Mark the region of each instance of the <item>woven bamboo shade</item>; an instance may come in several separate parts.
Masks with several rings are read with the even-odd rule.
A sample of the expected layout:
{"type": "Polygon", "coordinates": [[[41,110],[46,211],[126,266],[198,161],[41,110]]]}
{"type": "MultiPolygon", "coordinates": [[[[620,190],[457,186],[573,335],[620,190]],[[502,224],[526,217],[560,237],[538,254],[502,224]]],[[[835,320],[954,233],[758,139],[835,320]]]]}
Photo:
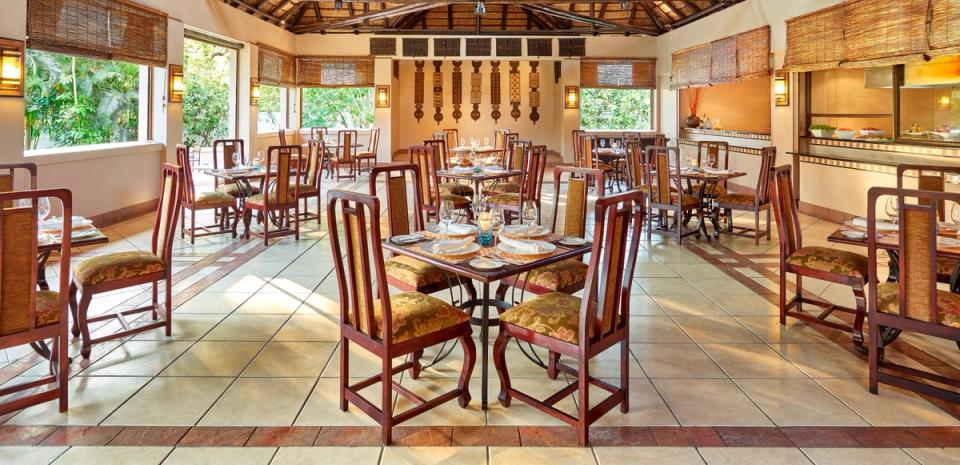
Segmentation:
{"type": "Polygon", "coordinates": [[[841,4],[787,20],[787,47],[784,71],[795,72],[803,72],[834,68],[838,67],[843,58],[843,5],[841,4]]]}
{"type": "Polygon", "coordinates": [[[770,30],[769,25],[736,35],[737,63],[737,77],[741,80],[754,79],[771,75],[770,56],[770,30]]]}
{"type": "Polygon", "coordinates": [[[581,87],[590,88],[646,88],[651,89],[656,88],[656,59],[641,60],[610,58],[598,58],[596,59],[585,59],[581,61],[581,87]]]}
{"type": "Polygon", "coordinates": [[[711,46],[708,44],[704,44],[672,53],[672,76],[671,89],[690,87],[702,87],[710,85],[711,59],[711,46]]]}
{"type": "Polygon", "coordinates": [[[316,56],[300,56],[296,58],[297,66],[297,85],[301,87],[370,87],[374,86],[373,71],[373,60],[369,58],[316,56]]]}
{"type": "Polygon", "coordinates": [[[260,44],[259,48],[258,71],[259,80],[262,84],[281,86],[293,86],[297,84],[296,58],[280,51],[260,44]]]}
{"type": "Polygon", "coordinates": [[[118,60],[158,67],[167,67],[167,14],[124,0],[27,0],[27,15],[28,47],[42,50],[101,59],[118,60]]]}
{"type": "Polygon", "coordinates": [[[738,56],[737,52],[738,38],[736,35],[715,41],[710,44],[711,52],[711,64],[710,79],[712,83],[733,82],[737,77],[738,64],[737,61],[738,56]]]}
{"type": "Polygon", "coordinates": [[[930,55],[935,56],[960,54],[960,0],[931,0],[931,16],[929,32],[929,39],[930,55]]]}
{"type": "Polygon", "coordinates": [[[844,58],[842,66],[858,68],[899,64],[917,60],[928,50],[926,34],[926,23],[929,0],[854,0],[844,3],[843,14],[844,58]]]}

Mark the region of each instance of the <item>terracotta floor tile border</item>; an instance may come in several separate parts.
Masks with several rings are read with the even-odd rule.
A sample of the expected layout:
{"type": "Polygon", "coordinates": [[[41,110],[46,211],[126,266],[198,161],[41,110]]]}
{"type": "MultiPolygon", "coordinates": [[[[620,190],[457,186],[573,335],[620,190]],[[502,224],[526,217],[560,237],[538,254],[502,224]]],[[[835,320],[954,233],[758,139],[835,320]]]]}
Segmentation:
{"type": "Polygon", "coordinates": [[[107,444],[110,446],[176,446],[185,435],[191,427],[140,426],[127,426],[112,440],[107,444]]]}
{"type": "Polygon", "coordinates": [[[110,443],[125,427],[119,426],[64,426],[58,428],[51,434],[44,439],[40,444],[44,446],[104,446],[110,443]]]}
{"type": "Polygon", "coordinates": [[[320,433],[322,427],[258,427],[249,438],[246,445],[253,447],[300,447],[311,446],[315,444],[320,433]]]}
{"type": "Polygon", "coordinates": [[[515,426],[455,426],[452,431],[452,446],[518,447],[521,446],[521,440],[519,428],[515,426]]]}
{"type": "Polygon", "coordinates": [[[257,428],[254,427],[192,427],[181,439],[177,446],[188,447],[238,447],[246,445],[248,440],[257,428]]]}

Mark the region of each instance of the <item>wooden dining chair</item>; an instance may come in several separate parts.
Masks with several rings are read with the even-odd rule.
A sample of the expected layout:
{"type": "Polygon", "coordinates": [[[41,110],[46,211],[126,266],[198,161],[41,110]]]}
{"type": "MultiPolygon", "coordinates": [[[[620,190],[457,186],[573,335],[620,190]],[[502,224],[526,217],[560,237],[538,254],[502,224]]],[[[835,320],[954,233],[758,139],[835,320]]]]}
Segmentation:
{"type": "MultiPolygon", "coordinates": [[[[553,170],[554,199],[551,229],[556,236],[587,238],[588,193],[591,181],[599,185],[603,185],[603,173],[599,170],[557,165],[553,170]],[[561,207],[560,197],[565,197],[561,207]]],[[[550,264],[520,275],[508,277],[501,280],[495,296],[499,300],[505,300],[507,291],[512,287],[520,292],[521,297],[524,292],[539,295],[555,292],[572,294],[582,290],[586,280],[587,264],[579,257],[550,264]]]]}
{"type": "Polygon", "coordinates": [[[287,143],[286,134],[286,130],[282,128],[278,130],[278,140],[280,145],[283,146],[289,145],[287,143]]]}
{"type": "Polygon", "coordinates": [[[423,146],[410,146],[409,151],[409,163],[417,166],[420,174],[419,179],[423,202],[423,210],[428,218],[439,219],[440,206],[443,201],[451,201],[455,209],[463,211],[466,217],[471,220],[473,219],[472,200],[467,197],[441,191],[438,173],[438,167],[441,156],[433,146],[425,145],[423,146]]]}
{"type": "Polygon", "coordinates": [[[578,129],[572,130],[572,138],[573,160],[574,166],[579,167],[584,167],[585,163],[583,159],[582,148],[582,139],[586,133],[584,130],[578,129]]]}
{"type": "Polygon", "coordinates": [[[127,337],[134,334],[158,328],[165,328],[165,333],[169,338],[172,328],[172,251],[177,220],[181,206],[183,167],[164,163],[161,168],[160,193],[155,219],[150,251],[133,251],[109,253],[85,259],[74,267],[70,287],[70,305],[73,316],[72,335],[82,337],[81,356],[88,360],[93,345],[105,341],[127,337]],[[150,304],[142,307],[103,314],[93,317],[88,316],[89,306],[94,295],[144,285],[151,284],[152,296],[150,304]],[[122,328],[116,332],[92,338],[90,332],[90,323],[116,319],[122,328]],[[127,316],[143,314],[147,312],[151,315],[148,321],[128,321],[127,316]],[[164,281],[165,298],[162,304],[158,301],[159,281],[164,281]]]}
{"type": "Polygon", "coordinates": [[[496,128],[494,132],[494,144],[493,149],[502,155],[507,147],[507,137],[510,133],[510,129],[496,128]]]}
{"type": "Polygon", "coordinates": [[[218,190],[198,194],[194,183],[189,148],[179,143],[176,148],[177,161],[182,170],[180,222],[180,237],[189,236],[191,245],[195,243],[195,238],[230,233],[236,238],[236,230],[227,226],[229,213],[235,215],[239,214],[236,198],[226,192],[218,190]],[[217,212],[214,218],[219,220],[214,224],[196,226],[198,212],[211,210],[217,212]],[[187,223],[187,211],[191,212],[187,223]]]}
{"type": "Polygon", "coordinates": [[[777,226],[780,259],[779,288],[780,324],[785,325],[787,316],[852,333],[854,344],[862,349],[864,340],[862,328],[866,309],[864,289],[868,275],[868,258],[862,255],[839,249],[816,246],[802,246],[802,232],[792,182],[790,165],[775,168],[769,180],[773,211],[777,226]],[[839,306],[816,297],[805,295],[802,285],[804,276],[851,287],[856,303],[856,309],[839,306]],[[827,319],[835,310],[854,315],[854,325],[847,325],[837,320],[827,319]],[[788,299],[787,288],[787,274],[795,274],[796,282],[795,295],[788,299]],[[817,314],[804,312],[802,306],[805,302],[821,308],[822,312],[817,314]]]}
{"type": "MultiPolygon", "coordinates": [[[[508,170],[512,170],[523,171],[523,163],[525,155],[532,145],[532,141],[511,138],[507,147],[506,155],[502,160],[501,167],[508,170]]],[[[505,179],[495,181],[484,189],[484,195],[494,195],[504,193],[519,193],[520,189],[522,176],[512,176],[505,179]]]]}
{"type": "Polygon", "coordinates": [[[293,234],[299,241],[300,218],[299,209],[299,183],[290,181],[300,179],[302,174],[301,163],[292,161],[295,153],[297,159],[301,159],[301,145],[269,147],[264,165],[265,177],[265,192],[247,198],[243,208],[242,215],[245,227],[244,237],[249,240],[251,233],[250,223],[254,212],[263,218],[262,225],[263,233],[253,232],[263,237],[264,245],[269,245],[269,238],[293,234]],[[271,217],[274,213],[278,229],[270,232],[271,217]],[[290,214],[293,209],[292,220],[290,214]]]}
{"type": "Polygon", "coordinates": [[[460,146],[460,141],[459,132],[457,128],[448,128],[441,131],[445,134],[445,140],[447,144],[448,149],[460,146]]]}
{"type": "Polygon", "coordinates": [[[15,181],[17,171],[25,171],[28,177],[28,185],[30,190],[37,190],[37,177],[38,169],[35,163],[26,162],[28,163],[4,163],[0,164],[0,193],[5,192],[10,192],[16,190],[21,190],[15,181]]]}
{"type": "MultiPolygon", "coordinates": [[[[242,165],[248,165],[249,161],[245,151],[245,144],[243,139],[218,139],[213,142],[212,150],[213,154],[213,167],[215,170],[222,169],[230,169],[234,168],[233,155],[238,152],[242,165]]],[[[242,197],[244,194],[235,183],[221,183],[220,177],[214,177],[214,186],[215,190],[226,193],[234,197],[242,197]]],[[[251,185],[252,194],[256,194],[260,192],[260,187],[256,185],[251,185]]]]}
{"type": "Polygon", "coordinates": [[[720,214],[722,209],[726,220],[726,233],[754,239],[755,245],[759,245],[761,237],[771,238],[771,227],[770,210],[771,206],[769,186],[769,177],[776,161],[777,153],[775,147],[767,147],[761,150],[761,164],[755,191],[751,194],[743,194],[729,193],[717,196],[714,201],[713,216],[714,222],[718,224],[720,214]],[[754,216],[754,224],[753,228],[734,225],[732,212],[736,210],[752,212],[754,216]],[[766,212],[766,231],[760,231],[760,214],[766,212]]]}
{"type": "MultiPolygon", "coordinates": [[[[29,377],[8,382],[0,388],[0,416],[55,399],[59,400],[59,412],[66,412],[68,407],[69,343],[67,328],[69,323],[67,293],[39,289],[37,264],[39,232],[38,227],[38,199],[43,198],[60,201],[62,208],[62,218],[72,218],[72,193],[66,189],[0,191],[0,257],[0,350],[29,344],[49,358],[48,375],[38,371],[39,378],[29,377]],[[47,348],[46,341],[52,339],[52,348],[47,348]]],[[[71,257],[70,238],[72,234],[72,222],[67,220],[62,227],[60,246],[56,249],[59,254],[59,290],[67,290],[71,257]]],[[[0,169],[13,169],[12,165],[0,165],[0,169]]]]}
{"type": "MultiPolygon", "coordinates": [[[[438,156],[438,170],[448,170],[452,168],[450,160],[451,153],[449,151],[449,146],[446,139],[447,135],[443,131],[434,135],[439,138],[424,140],[424,145],[431,147],[438,156]]],[[[471,198],[474,194],[474,188],[467,184],[454,181],[441,182],[439,186],[441,193],[471,198]]]]}
{"type": "MultiPolygon", "coordinates": [[[[960,176],[960,167],[940,165],[910,164],[899,164],[897,168],[897,188],[905,188],[906,179],[916,178],[916,189],[943,193],[946,189],[947,175],[960,176]]],[[[950,284],[953,292],[960,292],[960,260],[937,256],[937,281],[943,283],[950,284]]],[[[946,202],[938,201],[937,206],[938,218],[942,221],[948,220],[947,214],[951,213],[946,210],[946,202]]],[[[891,275],[891,279],[896,279],[896,275],[891,275]]],[[[930,201],[922,199],[921,203],[930,201]]]]}
{"type": "Polygon", "coordinates": [[[358,193],[335,190],[329,193],[327,206],[328,224],[338,224],[338,213],[343,226],[343,236],[338,228],[330,228],[329,234],[340,297],[340,409],[345,412],[351,402],[381,425],[381,440],[384,445],[390,445],[393,427],[453,399],[458,399],[461,407],[466,408],[470,402],[469,381],[475,363],[476,353],[469,316],[464,311],[439,299],[417,292],[405,292],[390,296],[379,227],[368,227],[380,214],[380,201],[375,197],[358,193]],[[458,339],[464,351],[464,359],[457,387],[428,401],[394,380],[393,376],[415,367],[415,361],[409,361],[395,365],[392,359],[420,352],[431,346],[458,339]],[[349,366],[350,344],[356,344],[381,360],[381,373],[351,385],[349,366]],[[410,401],[416,406],[398,414],[394,412],[393,399],[394,391],[410,401]],[[361,391],[379,382],[381,386],[380,406],[361,395],[361,391]]]}
{"type": "Polygon", "coordinates": [[[646,165],[644,163],[644,153],[643,142],[640,139],[628,141],[625,150],[626,177],[628,190],[640,190],[646,193],[650,193],[650,189],[644,186],[646,165]]]}
{"type": "MultiPolygon", "coordinates": [[[[725,170],[729,169],[729,143],[722,141],[697,141],[697,165],[703,168],[721,169],[725,170]]],[[[726,179],[724,181],[714,184],[709,192],[704,192],[704,195],[711,198],[727,194],[728,192],[726,179]]],[[[694,183],[687,191],[692,194],[696,194],[700,192],[703,187],[701,183],[694,183]]]]}
{"type": "MultiPolygon", "coordinates": [[[[581,137],[580,157],[582,158],[581,166],[588,169],[598,169],[604,172],[604,176],[609,184],[614,177],[615,168],[610,164],[601,162],[596,152],[597,144],[597,136],[585,135],[581,137]]],[[[597,186],[598,190],[607,188],[612,186],[597,186]]]]}
{"type": "Polygon", "coordinates": [[[361,163],[366,161],[368,171],[376,165],[377,151],[378,151],[380,130],[379,128],[371,128],[370,131],[368,143],[366,150],[360,151],[356,154],[358,169],[359,169],[361,163]]]}
{"type": "Polygon", "coordinates": [[[342,130],[338,132],[338,141],[334,156],[329,161],[328,166],[328,170],[334,172],[337,181],[339,182],[341,178],[347,178],[356,181],[359,168],[358,162],[356,157],[357,151],[356,143],[357,139],[357,130],[342,130]],[[347,169],[347,175],[342,175],[343,167],[347,169]]]}
{"type": "Polygon", "coordinates": [[[955,341],[960,348],[960,295],[937,288],[937,248],[940,205],[948,202],[960,202],[960,193],[947,193],[936,191],[873,187],[868,191],[867,232],[870,298],[868,308],[869,334],[869,391],[878,394],[879,382],[960,404],[960,378],[945,376],[944,372],[931,372],[904,365],[883,357],[885,348],[903,331],[924,336],[955,341]],[[896,248],[899,258],[899,282],[879,283],[877,265],[878,240],[876,224],[879,199],[893,197],[898,205],[899,216],[896,248]]]}
{"type": "Polygon", "coordinates": [[[298,181],[297,192],[297,196],[302,202],[302,208],[299,213],[302,220],[308,221],[316,219],[318,227],[321,223],[322,200],[321,193],[322,167],[324,156],[326,152],[326,145],[323,139],[311,139],[307,144],[308,150],[306,162],[301,164],[301,176],[298,181]],[[316,200],[316,213],[312,215],[309,211],[309,206],[308,201],[314,197],[316,200]]]}
{"type": "Polygon", "coordinates": [[[503,193],[491,196],[488,200],[488,206],[492,208],[498,208],[504,212],[505,219],[508,224],[512,221],[511,216],[521,217],[521,209],[526,201],[533,201],[537,207],[539,215],[541,208],[541,195],[547,155],[546,145],[533,145],[525,152],[519,191],[515,193],[503,193]]]}
{"type": "Polygon", "coordinates": [[[639,191],[630,191],[596,200],[592,249],[582,298],[558,292],[541,295],[511,308],[500,315],[500,330],[494,346],[493,355],[501,386],[499,401],[505,407],[509,407],[514,397],[535,408],[576,428],[579,445],[586,446],[589,441],[589,426],[618,404],[622,413],[629,411],[629,373],[630,355],[628,347],[630,306],[630,295],[640,236],[629,231],[640,231],[643,213],[643,197],[639,191]],[[542,401],[513,387],[505,357],[506,349],[511,338],[530,343],[575,360],[575,367],[559,361],[555,367],[576,380],[542,401]],[[620,386],[615,386],[589,373],[590,360],[618,344],[620,353],[620,386]],[[576,393],[576,416],[555,408],[555,403],[576,393]],[[599,402],[591,403],[589,393],[592,385],[611,394],[599,402]]]}
{"type": "Polygon", "coordinates": [[[646,208],[651,214],[647,221],[647,240],[651,238],[653,222],[655,218],[663,231],[670,233],[672,228],[678,245],[682,243],[682,238],[691,235],[701,236],[699,230],[684,231],[682,217],[686,214],[696,213],[702,222],[704,215],[703,205],[698,197],[686,193],[682,187],[679,149],[675,147],[652,146],[646,148],[643,162],[648,168],[642,173],[645,179],[643,183],[650,189],[649,202],[646,208]],[[670,220],[670,213],[673,213],[673,224],[668,224],[670,220]],[[656,218],[652,213],[656,209],[656,218]]]}
{"type": "Polygon", "coordinates": [[[321,140],[325,138],[328,134],[328,128],[324,127],[310,127],[310,140],[321,140]]]}

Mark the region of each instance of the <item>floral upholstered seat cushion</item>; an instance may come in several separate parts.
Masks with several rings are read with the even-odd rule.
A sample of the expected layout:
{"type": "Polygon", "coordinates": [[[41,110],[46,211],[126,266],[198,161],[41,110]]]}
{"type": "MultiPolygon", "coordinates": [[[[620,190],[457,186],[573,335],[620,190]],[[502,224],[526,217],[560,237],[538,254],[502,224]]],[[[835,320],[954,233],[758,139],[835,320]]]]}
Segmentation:
{"type": "Polygon", "coordinates": [[[491,186],[490,190],[500,193],[519,193],[521,188],[520,182],[504,182],[491,186]]]}
{"type": "Polygon", "coordinates": [[[943,275],[950,276],[960,264],[960,260],[949,258],[937,257],[937,275],[943,275]]]}
{"type": "Polygon", "coordinates": [[[440,198],[440,202],[446,201],[450,201],[453,203],[454,207],[458,209],[463,208],[468,208],[471,204],[471,200],[468,198],[462,196],[450,194],[445,194],[441,193],[440,198]]]}
{"type": "Polygon", "coordinates": [[[385,261],[385,268],[387,276],[417,289],[447,281],[442,269],[413,258],[405,256],[395,256],[385,261]]]}
{"type": "Polygon", "coordinates": [[[605,163],[600,163],[598,164],[597,164],[596,168],[605,172],[609,172],[614,171],[614,167],[612,165],[605,163]]]}
{"type": "MultiPolygon", "coordinates": [[[[265,199],[264,194],[257,194],[247,198],[246,203],[260,206],[264,206],[264,201],[265,199]]],[[[269,192],[269,201],[271,205],[275,205],[279,204],[277,192],[269,192]]],[[[293,196],[293,189],[289,189],[289,195],[293,196]]]]}
{"type": "Polygon", "coordinates": [[[375,159],[376,157],[376,153],[371,151],[361,151],[363,152],[358,152],[355,156],[355,158],[362,159],[375,159]]]}
{"type": "Polygon", "coordinates": [[[586,280],[588,265],[577,259],[570,259],[554,263],[531,271],[527,274],[519,276],[519,281],[516,285],[520,287],[532,285],[555,292],[568,288],[577,284],[583,284],[586,280]]]}
{"type": "MultiPolygon", "coordinates": [[[[956,328],[960,328],[960,295],[943,290],[937,290],[937,319],[939,324],[956,328]]],[[[884,313],[899,315],[899,283],[879,283],[877,290],[878,310],[884,313]]],[[[913,319],[930,322],[931,315],[925,311],[926,306],[916,309],[908,310],[906,317],[913,319]]]]}
{"type": "Polygon", "coordinates": [[[456,183],[441,183],[439,186],[440,192],[443,194],[450,194],[460,196],[464,196],[468,197],[474,195],[474,191],[472,187],[468,185],[464,184],[456,183]]]}
{"type": "Polygon", "coordinates": [[[867,257],[856,253],[824,247],[812,246],[799,249],[787,258],[785,263],[798,267],[861,279],[865,281],[868,271],[868,262],[867,257]]]}
{"type": "Polygon", "coordinates": [[[755,203],[755,196],[751,194],[728,194],[724,195],[720,195],[715,201],[720,204],[744,206],[753,206],[755,203]]]}
{"type": "Polygon", "coordinates": [[[578,344],[579,336],[579,314],[581,303],[581,298],[562,293],[554,292],[536,297],[513,307],[500,315],[500,321],[526,329],[550,337],[573,344],[578,344]]]}
{"type": "MultiPolygon", "coordinates": [[[[299,183],[301,184],[296,185],[298,189],[298,195],[304,195],[314,194],[317,192],[317,188],[308,184],[299,183]]],[[[291,184],[291,189],[294,189],[294,184],[291,184]]]]}
{"type": "Polygon", "coordinates": [[[489,201],[492,204],[501,205],[518,206],[520,203],[520,193],[501,193],[490,198],[489,201]]]}
{"type": "MultiPolygon", "coordinates": [[[[234,197],[238,197],[241,196],[241,191],[239,187],[235,184],[226,184],[228,185],[223,185],[218,188],[218,191],[226,193],[234,197]]],[[[258,186],[250,186],[251,194],[258,194],[260,190],[258,186]]]]}
{"type": "MultiPolygon", "coordinates": [[[[59,319],[59,294],[54,291],[37,291],[36,296],[36,300],[35,327],[39,328],[45,326],[58,323],[59,319]]],[[[23,305],[23,312],[18,315],[12,315],[0,320],[0,337],[25,331],[29,328],[28,319],[29,316],[26,311],[26,305],[23,305]]],[[[28,294],[24,293],[24,297],[29,298],[28,294]]]]}
{"type": "Polygon", "coordinates": [[[220,191],[204,192],[195,198],[194,205],[198,206],[221,205],[232,205],[234,202],[234,197],[228,193],[220,191]]]}
{"type": "MultiPolygon", "coordinates": [[[[721,184],[716,184],[712,186],[712,189],[709,185],[703,194],[707,195],[723,196],[728,193],[726,188],[721,184]]],[[[697,183],[690,186],[688,193],[698,195],[703,188],[703,184],[697,183]]],[[[752,200],[750,204],[752,205],[752,200]]]]}
{"type": "MultiPolygon", "coordinates": [[[[469,321],[469,316],[463,311],[439,299],[417,292],[406,292],[389,296],[391,306],[393,342],[397,343],[423,336],[469,321]]],[[[377,324],[376,335],[382,338],[382,306],[381,301],[377,299],[374,303],[375,320],[377,324]]]]}
{"type": "MultiPolygon", "coordinates": [[[[681,206],[685,209],[689,209],[698,207],[700,205],[700,201],[698,197],[693,195],[683,194],[681,206]]],[[[677,201],[677,193],[671,192],[671,204],[676,205],[677,201]]]]}
{"type": "Polygon", "coordinates": [[[91,285],[104,282],[120,280],[149,274],[165,270],[166,265],[162,259],[150,252],[138,251],[131,251],[95,256],[85,260],[75,267],[74,274],[75,279],[82,285],[91,285]]]}

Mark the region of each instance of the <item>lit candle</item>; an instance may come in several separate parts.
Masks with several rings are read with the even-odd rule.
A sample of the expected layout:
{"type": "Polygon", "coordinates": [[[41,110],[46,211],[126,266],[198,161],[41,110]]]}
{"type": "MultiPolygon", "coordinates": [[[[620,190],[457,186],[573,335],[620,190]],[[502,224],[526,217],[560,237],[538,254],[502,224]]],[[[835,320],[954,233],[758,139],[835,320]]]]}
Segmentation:
{"type": "Polygon", "coordinates": [[[478,224],[481,231],[490,231],[492,228],[492,215],[488,212],[481,212],[478,216],[478,224]]]}

